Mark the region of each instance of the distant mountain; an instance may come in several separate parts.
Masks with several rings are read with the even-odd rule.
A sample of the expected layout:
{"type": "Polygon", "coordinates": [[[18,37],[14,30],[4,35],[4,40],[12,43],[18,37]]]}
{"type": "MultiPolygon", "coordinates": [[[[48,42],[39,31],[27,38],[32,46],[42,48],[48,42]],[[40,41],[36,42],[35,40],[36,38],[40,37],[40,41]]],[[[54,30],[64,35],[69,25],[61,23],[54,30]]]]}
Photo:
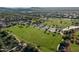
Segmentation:
{"type": "Polygon", "coordinates": [[[32,10],[29,8],[10,8],[0,7],[0,13],[26,13],[30,11],[32,10]]]}
{"type": "Polygon", "coordinates": [[[12,8],[0,7],[0,13],[25,13],[38,12],[47,12],[60,11],[79,11],[79,7],[35,7],[23,8],[12,8]]]}

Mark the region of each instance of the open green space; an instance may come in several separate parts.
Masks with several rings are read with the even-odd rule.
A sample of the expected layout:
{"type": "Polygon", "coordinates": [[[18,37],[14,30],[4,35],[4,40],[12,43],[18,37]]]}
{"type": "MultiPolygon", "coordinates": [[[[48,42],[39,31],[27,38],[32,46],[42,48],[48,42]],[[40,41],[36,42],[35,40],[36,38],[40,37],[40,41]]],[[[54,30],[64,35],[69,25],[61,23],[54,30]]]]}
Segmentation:
{"type": "MultiPolygon", "coordinates": [[[[76,44],[76,43],[72,43],[74,44],[71,44],[71,51],[74,52],[72,51],[76,52],[79,52],[79,45],[76,44]]],[[[76,38],[79,38],[79,31],[77,31],[76,33],[75,31],[76,38]]]]}
{"type": "Polygon", "coordinates": [[[71,45],[71,51],[74,52],[79,52],[79,45],[78,45],[74,43],[74,44],[71,45]]]}
{"type": "Polygon", "coordinates": [[[38,28],[31,26],[28,27],[24,26],[23,25],[20,29],[19,25],[15,25],[17,26],[13,26],[6,29],[7,30],[11,32],[16,35],[19,39],[24,41],[27,42],[28,42],[36,46],[38,46],[38,48],[42,51],[56,51],[57,46],[61,41],[62,38],[60,34],[56,33],[48,33],[50,32],[44,33],[44,30],[42,30],[38,28]]]}
{"type": "Polygon", "coordinates": [[[47,25],[47,26],[58,27],[64,27],[64,28],[72,25],[72,20],[71,19],[63,18],[50,18],[45,22],[43,23],[47,25]]]}

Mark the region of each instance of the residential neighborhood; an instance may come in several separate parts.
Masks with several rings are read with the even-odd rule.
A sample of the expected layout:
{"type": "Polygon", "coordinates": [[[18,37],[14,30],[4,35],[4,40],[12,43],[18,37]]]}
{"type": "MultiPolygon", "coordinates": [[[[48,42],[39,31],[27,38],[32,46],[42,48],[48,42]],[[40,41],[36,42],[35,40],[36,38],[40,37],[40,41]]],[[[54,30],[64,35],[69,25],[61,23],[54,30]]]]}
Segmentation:
{"type": "Polygon", "coordinates": [[[21,9],[20,7],[20,9],[16,8],[15,9],[7,8],[0,8],[0,10],[7,10],[5,11],[4,12],[4,13],[0,11],[0,52],[79,52],[79,8],[75,7],[71,8],[73,7],[69,7],[63,8],[65,7],[59,8],[60,7],[56,8],[54,7],[48,8],[50,7],[42,8],[40,7],[38,8],[33,7],[28,9],[32,12],[30,12],[27,10],[28,8],[21,9]],[[25,11],[25,13],[22,13],[22,11],[25,11]],[[8,13],[6,13],[7,11],[8,9],[8,13]],[[12,12],[9,12],[10,11],[12,12]]]}

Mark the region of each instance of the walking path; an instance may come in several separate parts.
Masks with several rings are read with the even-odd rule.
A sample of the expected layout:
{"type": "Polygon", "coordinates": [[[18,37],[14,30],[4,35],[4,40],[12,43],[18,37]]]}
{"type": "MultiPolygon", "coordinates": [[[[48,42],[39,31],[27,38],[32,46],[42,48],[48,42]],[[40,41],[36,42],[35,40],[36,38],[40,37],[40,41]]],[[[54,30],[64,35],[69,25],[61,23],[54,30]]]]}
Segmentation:
{"type": "Polygon", "coordinates": [[[67,27],[61,30],[63,31],[67,31],[73,29],[74,30],[75,29],[79,29],[79,26],[71,26],[67,27]]]}

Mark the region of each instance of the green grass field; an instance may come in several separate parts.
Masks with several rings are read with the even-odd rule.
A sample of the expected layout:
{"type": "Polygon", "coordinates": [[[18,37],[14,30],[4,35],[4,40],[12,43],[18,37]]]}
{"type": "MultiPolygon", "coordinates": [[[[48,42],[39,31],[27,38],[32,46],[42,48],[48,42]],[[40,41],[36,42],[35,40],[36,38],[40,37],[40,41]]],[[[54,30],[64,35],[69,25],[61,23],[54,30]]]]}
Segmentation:
{"type": "Polygon", "coordinates": [[[57,46],[61,41],[62,38],[60,37],[62,36],[56,33],[44,33],[44,31],[40,29],[32,27],[33,26],[30,26],[27,28],[23,26],[23,28],[19,28],[18,25],[16,26],[11,27],[6,29],[13,32],[11,33],[13,33],[21,40],[26,41],[24,42],[29,42],[37,46],[41,46],[38,48],[42,51],[56,51],[57,46]],[[53,35],[54,35],[54,36],[53,37],[53,35]]]}
{"type": "Polygon", "coordinates": [[[72,21],[70,19],[62,18],[63,19],[57,18],[50,18],[45,22],[43,23],[47,25],[47,26],[60,27],[64,27],[71,26],[72,25],[72,21]]]}
{"type": "MultiPolygon", "coordinates": [[[[78,45],[74,43],[74,44],[71,45],[71,50],[75,52],[79,52],[79,45],[78,45]]],[[[74,34],[79,38],[79,31],[74,34]]]]}
{"type": "Polygon", "coordinates": [[[74,52],[79,52],[79,45],[78,45],[74,43],[74,44],[71,45],[71,51],[74,52]]]}

